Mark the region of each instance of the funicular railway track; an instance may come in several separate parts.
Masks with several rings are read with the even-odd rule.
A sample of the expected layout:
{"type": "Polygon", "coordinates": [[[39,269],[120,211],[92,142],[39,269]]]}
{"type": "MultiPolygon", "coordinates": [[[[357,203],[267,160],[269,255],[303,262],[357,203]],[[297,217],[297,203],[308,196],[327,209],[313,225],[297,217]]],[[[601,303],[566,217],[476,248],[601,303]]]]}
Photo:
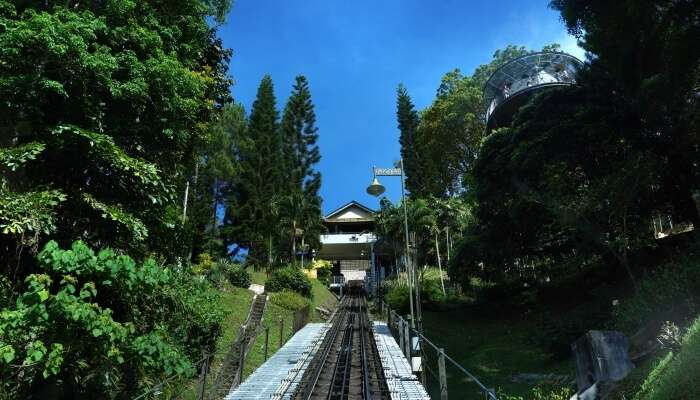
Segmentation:
{"type": "Polygon", "coordinates": [[[357,400],[361,399],[382,400],[389,400],[390,398],[368,315],[366,298],[362,294],[352,293],[344,297],[334,318],[333,322],[318,351],[305,373],[293,399],[310,400],[357,400]]]}

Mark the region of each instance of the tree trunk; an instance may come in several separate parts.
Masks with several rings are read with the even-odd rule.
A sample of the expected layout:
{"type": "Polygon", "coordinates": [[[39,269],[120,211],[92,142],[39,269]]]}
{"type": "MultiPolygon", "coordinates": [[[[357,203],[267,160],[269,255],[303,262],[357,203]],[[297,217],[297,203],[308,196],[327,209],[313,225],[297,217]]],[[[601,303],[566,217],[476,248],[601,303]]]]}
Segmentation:
{"type": "Polygon", "coordinates": [[[296,260],[295,256],[296,252],[296,221],[293,221],[292,240],[292,250],[291,259],[292,265],[296,265],[296,260]]]}
{"type": "Polygon", "coordinates": [[[437,231],[435,234],[435,246],[436,250],[437,260],[440,276],[441,285],[442,289],[443,295],[447,295],[446,294],[443,275],[442,270],[441,260],[439,248],[439,234],[437,231]]]}

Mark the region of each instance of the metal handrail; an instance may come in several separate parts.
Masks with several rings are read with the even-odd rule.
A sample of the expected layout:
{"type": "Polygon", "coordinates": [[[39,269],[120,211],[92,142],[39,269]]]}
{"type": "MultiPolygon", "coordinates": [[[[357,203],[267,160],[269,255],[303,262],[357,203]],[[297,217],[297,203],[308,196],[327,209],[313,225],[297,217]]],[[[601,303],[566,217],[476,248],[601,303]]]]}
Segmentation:
{"type": "MultiPolygon", "coordinates": [[[[493,390],[487,387],[475,376],[449,356],[443,352],[442,353],[446,359],[452,363],[457,368],[470,378],[483,392],[488,400],[499,400],[493,390]]],[[[409,331],[414,333],[414,334],[434,348],[436,352],[441,352],[440,348],[415,329],[409,327],[409,331]]],[[[406,324],[408,322],[403,317],[387,306],[387,310],[394,317],[406,324]]],[[[410,341],[410,338],[406,339],[410,341]]]]}

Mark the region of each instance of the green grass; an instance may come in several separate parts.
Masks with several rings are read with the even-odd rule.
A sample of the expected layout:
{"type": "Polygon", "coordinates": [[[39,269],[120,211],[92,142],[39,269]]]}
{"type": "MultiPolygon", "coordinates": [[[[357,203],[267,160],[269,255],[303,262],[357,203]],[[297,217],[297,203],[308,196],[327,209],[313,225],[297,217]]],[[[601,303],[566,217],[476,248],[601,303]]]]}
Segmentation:
{"type": "MultiPolygon", "coordinates": [[[[251,291],[226,284],[225,288],[220,292],[219,304],[224,311],[224,318],[222,321],[222,332],[217,341],[216,348],[216,352],[210,366],[210,377],[213,376],[220,366],[230,345],[236,338],[239,332],[239,328],[246,320],[254,295],[251,291]]],[[[182,389],[180,396],[183,400],[197,399],[198,378],[195,378],[182,389]]]]}
{"type": "Polygon", "coordinates": [[[684,337],[682,347],[676,354],[670,352],[658,358],[633,398],[637,400],[677,400],[696,399],[700,398],[700,387],[697,380],[700,375],[700,317],[692,325],[684,337]]]}
{"type": "MultiPolygon", "coordinates": [[[[500,317],[471,306],[443,312],[424,312],[424,332],[433,343],[444,348],[444,352],[473,374],[485,385],[490,388],[498,388],[509,394],[527,396],[534,384],[512,382],[513,374],[528,373],[544,374],[551,373],[574,376],[574,366],[568,362],[554,362],[544,349],[534,344],[530,338],[530,333],[537,329],[534,323],[520,316],[500,317]]],[[[453,398],[466,399],[481,399],[476,385],[448,362],[447,367],[449,396],[453,398]]],[[[437,358],[435,353],[428,345],[428,367],[437,375],[437,358]]],[[[429,374],[428,390],[434,398],[439,398],[438,381],[429,374]]]]}
{"type": "Polygon", "coordinates": [[[251,282],[254,284],[264,285],[266,280],[267,280],[267,275],[265,271],[261,269],[257,270],[250,268],[248,270],[251,276],[251,282]]]}
{"type": "Polygon", "coordinates": [[[322,306],[331,311],[337,306],[338,301],[334,294],[330,291],[326,285],[317,279],[311,279],[312,285],[312,292],[313,296],[311,308],[312,308],[311,320],[314,322],[321,322],[323,319],[320,314],[314,309],[318,306],[322,306]]]}

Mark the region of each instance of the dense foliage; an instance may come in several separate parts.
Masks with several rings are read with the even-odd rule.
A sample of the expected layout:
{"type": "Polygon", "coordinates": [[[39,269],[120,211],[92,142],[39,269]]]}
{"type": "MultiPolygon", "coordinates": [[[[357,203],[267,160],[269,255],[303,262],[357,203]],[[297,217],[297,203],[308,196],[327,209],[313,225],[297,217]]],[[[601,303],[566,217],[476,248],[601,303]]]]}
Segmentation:
{"type": "Polygon", "coordinates": [[[247,269],[242,265],[231,265],[226,268],[226,273],[229,283],[235,287],[246,288],[246,289],[250,286],[251,282],[251,276],[247,269]]]}
{"type": "Polygon", "coordinates": [[[298,293],[306,297],[312,297],[312,285],[308,277],[304,274],[302,270],[293,266],[289,266],[275,270],[270,276],[265,283],[265,289],[269,292],[278,292],[287,289],[298,293]]]}
{"type": "Polygon", "coordinates": [[[141,252],[178,242],[179,232],[173,202],[179,176],[190,158],[193,145],[206,140],[207,124],[217,107],[228,98],[226,67],[228,55],[205,20],[211,10],[199,0],[188,0],[163,6],[150,1],[78,2],[67,5],[50,2],[1,2],[0,7],[0,59],[0,91],[4,104],[0,109],[0,160],[2,171],[2,203],[0,215],[3,231],[0,246],[4,261],[9,263],[23,253],[17,247],[37,251],[49,233],[65,244],[76,238],[100,246],[108,244],[141,252]]]}
{"type": "Polygon", "coordinates": [[[37,272],[28,276],[14,306],[0,312],[0,372],[5,392],[19,398],[34,396],[53,398],[75,398],[120,397],[135,393],[152,379],[176,374],[193,375],[192,362],[202,349],[212,350],[219,327],[220,311],[216,310],[214,296],[205,285],[197,284],[190,277],[163,267],[151,260],[140,263],[106,248],[96,254],[82,242],[75,242],[69,250],[64,250],[51,240],[39,254],[37,272]]]}
{"type": "Polygon", "coordinates": [[[215,308],[216,298],[207,281],[193,277],[187,267],[168,268],[146,256],[173,263],[192,253],[192,237],[180,199],[191,181],[196,188],[196,171],[209,144],[217,139],[211,128],[223,105],[230,101],[227,67],[230,52],[223,48],[209,17],[221,20],[230,6],[229,0],[168,2],[117,0],[104,2],[0,1],[0,96],[0,206],[0,372],[3,396],[22,398],[128,398],[162,377],[195,373],[191,363],[212,347],[219,333],[220,312],[215,308]],[[96,255],[90,248],[103,248],[96,255]]]}

